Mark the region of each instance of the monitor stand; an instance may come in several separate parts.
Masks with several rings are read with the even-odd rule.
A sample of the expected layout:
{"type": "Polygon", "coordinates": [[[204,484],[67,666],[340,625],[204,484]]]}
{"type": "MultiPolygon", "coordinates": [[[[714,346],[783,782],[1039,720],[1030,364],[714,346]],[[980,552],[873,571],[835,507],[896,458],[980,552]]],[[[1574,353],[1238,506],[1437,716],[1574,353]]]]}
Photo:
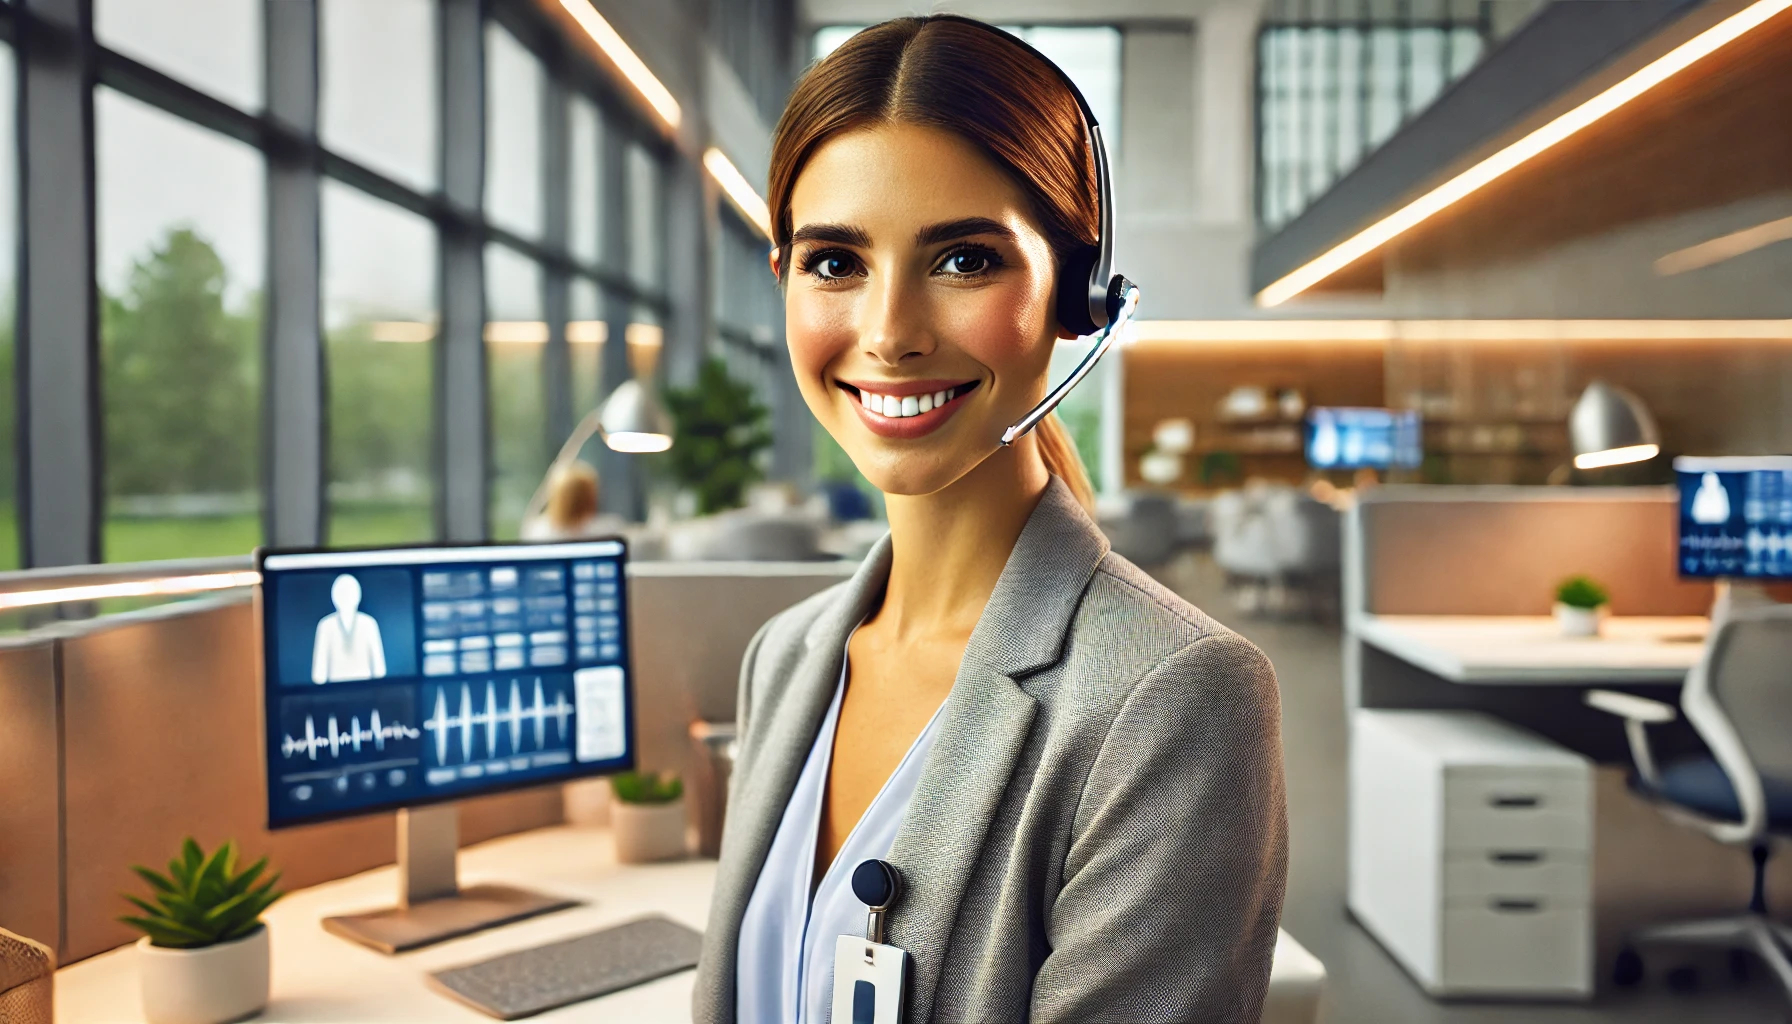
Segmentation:
{"type": "Polygon", "coordinates": [[[397,843],[399,895],[398,906],[365,913],[324,918],[322,924],[327,931],[391,955],[522,919],[579,905],[577,900],[555,897],[508,886],[491,884],[460,887],[457,880],[458,808],[451,803],[397,812],[397,843]]]}

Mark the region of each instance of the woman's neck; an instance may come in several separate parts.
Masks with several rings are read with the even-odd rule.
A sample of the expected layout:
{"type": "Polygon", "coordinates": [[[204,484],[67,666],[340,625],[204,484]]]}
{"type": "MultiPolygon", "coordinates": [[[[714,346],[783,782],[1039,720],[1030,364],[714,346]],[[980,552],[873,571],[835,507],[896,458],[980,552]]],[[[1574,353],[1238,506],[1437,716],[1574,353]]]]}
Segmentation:
{"type": "Polygon", "coordinates": [[[887,495],[886,508],[891,530],[892,564],[883,604],[875,615],[898,641],[911,636],[939,636],[942,631],[968,636],[982,613],[1020,535],[1049,482],[1049,474],[1032,437],[1014,446],[1000,449],[951,486],[927,495],[887,495]]]}

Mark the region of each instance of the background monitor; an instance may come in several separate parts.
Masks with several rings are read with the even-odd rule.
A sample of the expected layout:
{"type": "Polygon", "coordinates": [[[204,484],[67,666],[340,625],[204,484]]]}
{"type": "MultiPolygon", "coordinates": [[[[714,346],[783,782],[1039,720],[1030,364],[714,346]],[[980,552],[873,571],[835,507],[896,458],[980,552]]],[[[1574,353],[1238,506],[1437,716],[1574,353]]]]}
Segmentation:
{"type": "Polygon", "coordinates": [[[532,545],[451,546],[348,551],[264,551],[259,554],[268,825],[275,828],[400,807],[410,807],[633,768],[633,701],[628,644],[624,544],[617,540],[532,545]]]}
{"type": "Polygon", "coordinates": [[[1359,407],[1313,407],[1307,414],[1305,434],[1306,461],[1313,469],[1363,469],[1417,468],[1422,462],[1421,420],[1417,411],[1359,407]]]}
{"type": "Polygon", "coordinates": [[[1792,579],[1792,456],[1763,456],[1759,457],[1680,457],[1673,460],[1679,489],[1679,525],[1678,566],[1681,576],[1792,579]]]}

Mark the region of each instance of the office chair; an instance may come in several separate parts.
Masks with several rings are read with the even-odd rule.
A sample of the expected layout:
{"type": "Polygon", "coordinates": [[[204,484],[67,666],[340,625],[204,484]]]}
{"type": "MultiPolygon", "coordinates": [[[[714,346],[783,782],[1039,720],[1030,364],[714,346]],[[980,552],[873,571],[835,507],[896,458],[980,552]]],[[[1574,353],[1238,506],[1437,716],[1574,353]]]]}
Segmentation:
{"type": "Polygon", "coordinates": [[[52,1012],[54,959],[47,947],[0,928],[0,1020],[14,1024],[51,1024],[52,1012]]]}
{"type": "Polygon", "coordinates": [[[1631,786],[1677,823],[1701,830],[1716,841],[1750,848],[1754,866],[1753,894],[1746,913],[1720,918],[1660,924],[1630,934],[1620,954],[1613,979],[1621,985],[1640,981],[1643,966],[1635,947],[1651,945],[1693,945],[1753,953],[1764,960],[1788,995],[1792,997],[1792,929],[1769,918],[1765,895],[1765,871],[1776,839],[1792,836],[1792,605],[1746,608],[1717,617],[1699,663],[1688,675],[1681,694],[1681,710],[1709,749],[1709,754],[1656,765],[1646,731],[1647,725],[1672,721],[1676,714],[1672,705],[1603,689],[1588,692],[1587,704],[1623,718],[1634,765],[1631,786]]]}

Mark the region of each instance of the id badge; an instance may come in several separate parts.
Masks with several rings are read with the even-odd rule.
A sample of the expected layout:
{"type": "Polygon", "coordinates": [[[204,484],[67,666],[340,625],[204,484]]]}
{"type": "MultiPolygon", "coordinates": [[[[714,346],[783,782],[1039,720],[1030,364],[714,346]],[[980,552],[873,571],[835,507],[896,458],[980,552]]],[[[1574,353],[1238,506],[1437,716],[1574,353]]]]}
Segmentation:
{"type": "Polygon", "coordinates": [[[834,984],[831,1017],[833,1024],[900,1024],[908,958],[907,952],[899,947],[872,942],[861,936],[842,935],[837,937],[834,964],[834,984]]]}

